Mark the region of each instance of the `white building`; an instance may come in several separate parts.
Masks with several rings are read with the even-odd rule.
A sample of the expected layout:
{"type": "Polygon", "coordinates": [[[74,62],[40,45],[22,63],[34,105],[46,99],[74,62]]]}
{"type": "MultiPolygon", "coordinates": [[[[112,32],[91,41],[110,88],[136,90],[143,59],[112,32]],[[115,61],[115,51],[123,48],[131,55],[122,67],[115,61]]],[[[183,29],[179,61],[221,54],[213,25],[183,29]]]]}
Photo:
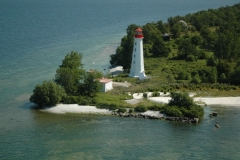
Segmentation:
{"type": "Polygon", "coordinates": [[[101,91],[103,92],[107,92],[108,90],[112,90],[113,89],[112,80],[113,79],[109,79],[102,77],[103,78],[99,79],[100,84],[101,82],[102,87],[101,91]]]}
{"type": "Polygon", "coordinates": [[[141,80],[147,78],[145,74],[144,68],[144,64],[143,49],[143,38],[142,30],[139,28],[135,30],[134,44],[133,47],[132,59],[131,68],[129,76],[132,77],[136,77],[140,79],[141,80]]]}

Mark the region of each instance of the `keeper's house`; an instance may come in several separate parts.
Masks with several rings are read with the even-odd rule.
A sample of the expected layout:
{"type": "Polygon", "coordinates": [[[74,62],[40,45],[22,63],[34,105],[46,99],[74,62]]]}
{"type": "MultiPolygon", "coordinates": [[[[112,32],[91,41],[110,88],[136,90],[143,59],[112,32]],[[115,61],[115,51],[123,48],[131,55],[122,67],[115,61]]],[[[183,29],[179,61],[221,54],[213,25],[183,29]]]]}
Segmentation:
{"type": "Polygon", "coordinates": [[[102,77],[103,78],[99,79],[100,84],[102,85],[101,92],[107,92],[108,90],[112,90],[113,89],[112,80],[113,79],[109,79],[102,77]]]}

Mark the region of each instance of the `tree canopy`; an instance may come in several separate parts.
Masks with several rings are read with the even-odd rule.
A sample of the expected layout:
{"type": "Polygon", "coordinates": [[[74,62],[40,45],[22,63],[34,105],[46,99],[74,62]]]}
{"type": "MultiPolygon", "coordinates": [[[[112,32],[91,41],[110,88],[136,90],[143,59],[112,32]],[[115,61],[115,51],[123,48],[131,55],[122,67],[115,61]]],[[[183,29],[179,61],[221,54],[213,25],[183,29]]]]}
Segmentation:
{"type": "Polygon", "coordinates": [[[90,72],[86,72],[83,68],[82,59],[82,54],[75,51],[71,51],[73,52],[67,54],[63,60],[62,63],[56,71],[54,82],[52,81],[44,81],[43,84],[38,84],[33,91],[33,95],[30,97],[30,101],[35,103],[41,106],[52,106],[56,104],[61,102],[72,103],[81,103],[83,100],[85,104],[87,100],[88,101],[92,101],[88,97],[93,98],[100,90],[100,85],[97,79],[102,77],[102,73],[95,70],[90,72]],[[82,98],[83,95],[87,98],[82,98]]]}
{"type": "MultiPolygon", "coordinates": [[[[143,46],[144,52],[144,58],[148,59],[153,58],[159,59],[165,57],[166,57],[166,61],[171,59],[176,60],[184,60],[189,63],[193,63],[199,60],[206,60],[206,67],[201,67],[195,72],[198,72],[199,76],[195,74],[190,73],[195,82],[204,83],[215,83],[220,82],[231,83],[236,85],[240,85],[240,81],[232,81],[230,75],[236,74],[238,66],[236,65],[240,59],[240,4],[236,4],[231,6],[222,7],[218,9],[211,9],[181,16],[169,17],[166,23],[161,20],[157,22],[153,22],[140,26],[133,24],[129,25],[127,29],[127,35],[122,38],[121,45],[117,48],[116,53],[117,54],[111,55],[110,64],[122,65],[124,69],[129,69],[131,64],[132,50],[134,35],[134,30],[138,27],[142,28],[144,36],[144,42],[143,46]],[[163,34],[167,33],[171,37],[170,40],[163,39],[163,34]],[[200,74],[203,70],[203,68],[208,68],[208,73],[200,74]],[[211,76],[210,71],[215,75],[211,76]],[[217,77],[213,77],[217,74],[217,77]]],[[[151,62],[146,60],[145,65],[149,62],[151,62]]]]}
{"type": "Polygon", "coordinates": [[[59,103],[66,95],[65,90],[54,82],[52,81],[43,81],[43,83],[42,84],[38,84],[33,91],[33,93],[30,98],[29,101],[37,104],[42,107],[45,106],[53,106],[59,103]]]}
{"type": "Polygon", "coordinates": [[[83,66],[81,61],[82,59],[82,54],[74,51],[71,51],[73,52],[67,54],[62,62],[62,63],[56,71],[55,80],[56,83],[63,87],[68,95],[79,95],[78,90],[80,86],[81,83],[80,83],[83,78],[84,77],[82,77],[85,72],[82,67],[83,66]]]}
{"type": "Polygon", "coordinates": [[[204,112],[203,107],[196,105],[193,100],[188,94],[184,92],[185,93],[171,93],[171,99],[163,112],[169,116],[185,117],[194,118],[202,118],[204,114],[204,112]]]}
{"type": "Polygon", "coordinates": [[[171,99],[168,104],[168,105],[173,106],[186,107],[188,109],[193,105],[194,105],[193,99],[191,97],[190,98],[188,94],[184,92],[185,93],[171,93],[171,99]]]}
{"type": "Polygon", "coordinates": [[[86,96],[93,97],[100,91],[101,87],[100,83],[98,81],[99,78],[102,78],[102,73],[95,70],[91,72],[85,72],[85,74],[83,76],[83,80],[79,90],[80,94],[86,96]]]}

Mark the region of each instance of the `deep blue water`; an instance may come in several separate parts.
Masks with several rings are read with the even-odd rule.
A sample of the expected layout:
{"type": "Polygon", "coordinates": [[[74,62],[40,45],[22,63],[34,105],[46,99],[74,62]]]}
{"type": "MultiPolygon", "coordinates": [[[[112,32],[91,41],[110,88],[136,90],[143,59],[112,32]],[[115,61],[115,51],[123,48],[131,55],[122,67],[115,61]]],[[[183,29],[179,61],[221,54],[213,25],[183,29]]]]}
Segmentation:
{"type": "MultiPolygon", "coordinates": [[[[198,11],[239,3],[239,0],[213,0],[209,1],[205,0],[170,0],[166,1],[162,0],[47,0],[1,0],[0,7],[0,159],[62,159],[97,159],[157,159],[160,155],[164,159],[238,159],[239,155],[239,109],[230,107],[226,108],[222,107],[216,108],[223,113],[218,118],[224,125],[218,130],[211,130],[214,120],[207,117],[202,123],[196,126],[171,123],[163,121],[153,121],[134,119],[123,119],[116,117],[71,115],[54,115],[30,110],[28,106],[28,99],[35,85],[42,82],[53,78],[56,70],[66,54],[73,50],[83,53],[83,62],[86,69],[97,69],[103,72],[109,65],[109,55],[114,53],[122,38],[128,25],[133,24],[143,25],[148,22],[163,20],[165,23],[170,16],[184,15],[198,11]]],[[[216,109],[215,107],[206,108],[206,113],[216,109]]]]}

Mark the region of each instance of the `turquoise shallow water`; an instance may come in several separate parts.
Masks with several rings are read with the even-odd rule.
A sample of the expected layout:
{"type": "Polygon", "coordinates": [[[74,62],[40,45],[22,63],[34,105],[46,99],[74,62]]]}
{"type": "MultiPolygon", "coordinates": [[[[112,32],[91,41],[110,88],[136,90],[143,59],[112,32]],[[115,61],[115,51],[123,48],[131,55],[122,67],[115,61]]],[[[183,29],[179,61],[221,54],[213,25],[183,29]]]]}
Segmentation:
{"type": "Polygon", "coordinates": [[[134,23],[140,25],[150,22],[161,20],[166,21],[169,16],[183,15],[205,9],[218,7],[238,3],[237,0],[224,1],[222,0],[202,1],[183,0],[175,1],[151,0],[147,1],[141,0],[59,0],[52,1],[45,0],[1,0],[0,11],[0,138],[0,159],[131,159],[156,159],[160,157],[164,159],[238,159],[239,155],[239,109],[235,108],[212,107],[206,108],[206,113],[217,109],[221,114],[217,119],[221,124],[221,128],[213,131],[214,119],[209,119],[208,115],[199,125],[187,125],[162,121],[154,121],[138,119],[122,119],[118,117],[82,115],[75,114],[57,115],[31,110],[29,106],[28,99],[35,85],[45,80],[52,79],[57,69],[65,55],[72,50],[84,53],[83,63],[86,69],[94,68],[103,71],[109,66],[109,55],[114,53],[122,38],[128,25],[134,23]]]}

